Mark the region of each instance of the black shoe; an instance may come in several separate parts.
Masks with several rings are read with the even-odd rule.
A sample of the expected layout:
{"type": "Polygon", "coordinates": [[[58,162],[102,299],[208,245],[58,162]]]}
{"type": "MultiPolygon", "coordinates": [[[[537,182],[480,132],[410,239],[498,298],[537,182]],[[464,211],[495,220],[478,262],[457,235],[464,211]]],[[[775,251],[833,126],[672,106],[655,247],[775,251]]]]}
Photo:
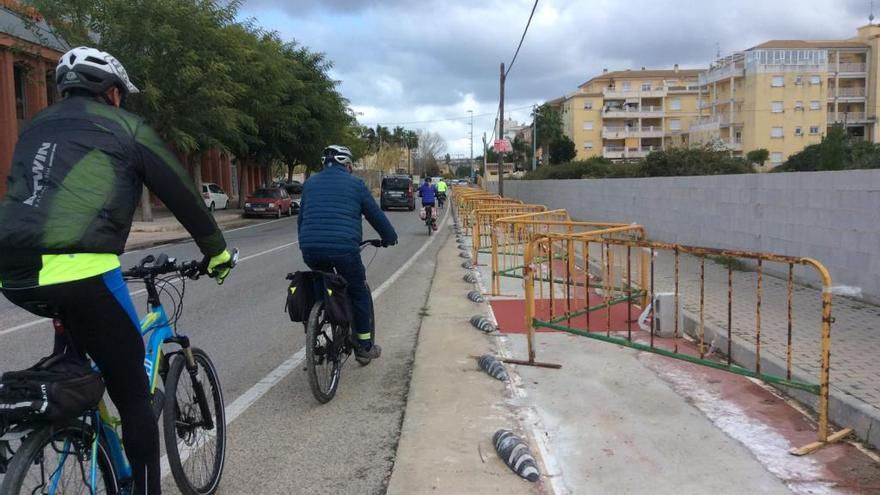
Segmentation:
{"type": "Polygon", "coordinates": [[[368,365],[372,360],[381,357],[381,348],[378,344],[373,344],[369,347],[357,346],[355,348],[355,358],[357,362],[363,366],[368,365]]]}

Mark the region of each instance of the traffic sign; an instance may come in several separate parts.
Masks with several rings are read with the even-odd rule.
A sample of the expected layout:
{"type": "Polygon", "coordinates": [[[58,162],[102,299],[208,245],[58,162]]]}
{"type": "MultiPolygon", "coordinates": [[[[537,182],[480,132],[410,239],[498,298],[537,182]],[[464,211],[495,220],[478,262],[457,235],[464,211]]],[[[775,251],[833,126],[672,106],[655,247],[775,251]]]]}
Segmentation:
{"type": "Polygon", "coordinates": [[[494,145],[494,151],[498,153],[502,153],[511,152],[512,148],[511,143],[509,139],[496,139],[494,145]]]}

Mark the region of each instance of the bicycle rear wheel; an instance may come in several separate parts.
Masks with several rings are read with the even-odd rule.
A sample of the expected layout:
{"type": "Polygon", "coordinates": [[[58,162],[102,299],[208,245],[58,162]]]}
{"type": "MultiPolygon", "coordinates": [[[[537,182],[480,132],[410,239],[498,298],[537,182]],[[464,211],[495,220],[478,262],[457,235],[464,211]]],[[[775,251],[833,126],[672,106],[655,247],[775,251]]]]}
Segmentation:
{"type": "Polygon", "coordinates": [[[98,442],[95,457],[97,463],[94,492],[91,489],[92,443],[94,436],[92,427],[81,421],[75,421],[64,425],[46,426],[34,432],[26,438],[11,460],[0,488],[0,495],[11,495],[52,493],[57,495],[114,494],[119,492],[116,475],[108,450],[102,441],[98,442]]]}
{"type": "Polygon", "coordinates": [[[313,307],[307,323],[306,360],[309,384],[314,397],[321,403],[326,403],[333,399],[338,388],[341,372],[345,333],[341,327],[335,326],[326,321],[324,315],[323,302],[318,301],[313,307]]]}
{"type": "Polygon", "coordinates": [[[191,373],[186,366],[186,359],[181,355],[175,356],[171,361],[165,385],[166,396],[163,413],[164,438],[171,472],[179,489],[186,495],[211,495],[218,489],[225,461],[226,431],[224,403],[217,371],[207,354],[199,348],[191,348],[197,369],[191,373]]]}

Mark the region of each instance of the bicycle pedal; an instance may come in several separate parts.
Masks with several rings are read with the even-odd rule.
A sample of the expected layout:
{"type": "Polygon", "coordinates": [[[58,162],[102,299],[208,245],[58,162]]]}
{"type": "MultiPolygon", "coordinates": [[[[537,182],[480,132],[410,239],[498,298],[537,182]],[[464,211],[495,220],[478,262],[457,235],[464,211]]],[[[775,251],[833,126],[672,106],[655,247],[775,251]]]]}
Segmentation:
{"type": "Polygon", "coordinates": [[[151,405],[154,416],[157,422],[158,421],[162,412],[164,405],[165,399],[165,395],[163,390],[157,388],[151,398],[151,405]]]}

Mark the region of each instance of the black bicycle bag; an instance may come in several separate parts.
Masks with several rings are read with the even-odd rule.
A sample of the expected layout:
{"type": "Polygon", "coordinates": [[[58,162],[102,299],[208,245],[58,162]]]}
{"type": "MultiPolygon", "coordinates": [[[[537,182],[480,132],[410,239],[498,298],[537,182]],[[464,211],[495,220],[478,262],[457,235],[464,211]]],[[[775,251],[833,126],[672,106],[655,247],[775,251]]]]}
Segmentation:
{"type": "Polygon", "coordinates": [[[44,358],[27,370],[6,372],[0,378],[0,418],[8,424],[29,421],[44,421],[55,422],[76,418],[91,408],[95,407],[104,395],[105,387],[101,374],[92,369],[88,361],[76,358],[64,353],[59,353],[44,358]]]}
{"type": "Polygon", "coordinates": [[[285,306],[285,311],[287,311],[292,322],[305,322],[309,319],[309,314],[315,302],[315,272],[307,271],[298,271],[286,277],[290,280],[285,306]]]}
{"type": "Polygon", "coordinates": [[[348,291],[348,283],[345,278],[337,274],[331,273],[323,273],[323,291],[322,298],[324,302],[325,319],[332,324],[339,325],[350,326],[353,320],[352,309],[348,291]]]}

